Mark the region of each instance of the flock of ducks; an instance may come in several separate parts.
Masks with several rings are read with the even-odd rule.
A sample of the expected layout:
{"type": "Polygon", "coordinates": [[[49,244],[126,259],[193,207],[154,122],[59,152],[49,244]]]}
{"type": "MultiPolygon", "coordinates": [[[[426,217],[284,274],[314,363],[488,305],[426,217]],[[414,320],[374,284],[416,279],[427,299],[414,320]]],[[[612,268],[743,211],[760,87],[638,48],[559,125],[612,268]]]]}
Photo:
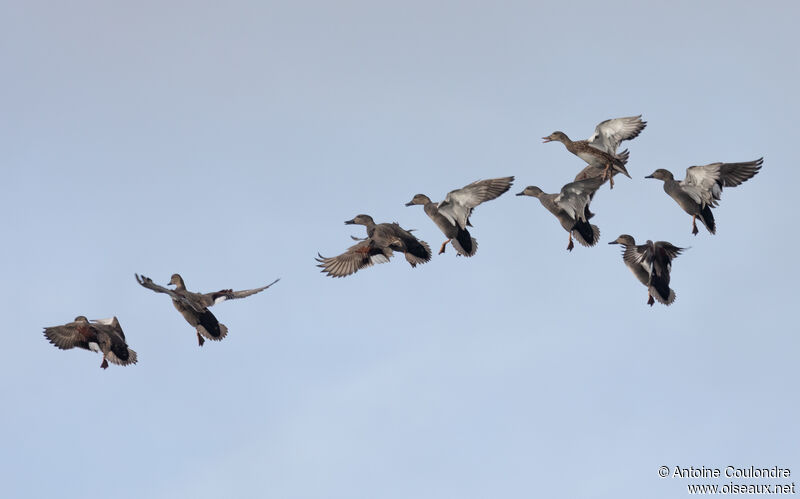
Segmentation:
{"type": "MultiPolygon", "coordinates": [[[[613,190],[615,175],[620,173],[632,179],[626,167],[629,157],[628,149],[618,152],[620,142],[636,138],[646,126],[640,115],[606,120],[597,125],[591,138],[573,142],[564,132],[556,131],[544,138],[544,142],[560,141],[567,149],[588,164],[556,194],[546,194],[538,186],[529,186],[516,195],[536,197],[569,234],[568,251],[574,249],[573,238],[586,247],[596,246],[601,234],[597,226],[588,222],[595,215],[588,209],[594,194],[606,181],[613,190]]],[[[736,163],[717,163],[688,167],[684,180],[675,180],[671,172],[660,168],[644,178],[663,180],[663,189],[692,219],[692,234],[697,235],[697,218],[712,235],[717,230],[711,208],[718,206],[723,187],[735,187],[756,175],[762,166],[763,157],[753,161],[736,163]]],[[[372,265],[388,262],[395,252],[402,252],[412,268],[430,261],[432,254],[430,246],[396,223],[375,223],[370,215],[360,214],[344,223],[366,226],[365,238],[350,237],[358,242],[338,256],[327,258],[318,253],[318,265],[327,276],[345,277],[372,265]]],[[[405,206],[419,205],[447,238],[441,245],[438,253],[443,254],[449,242],[459,256],[472,257],[479,246],[468,230],[473,209],[484,202],[496,199],[512,187],[514,176],[476,181],[448,193],[442,202],[433,202],[426,194],[416,194],[405,206]]],[[[221,341],[229,332],[208,309],[221,301],[247,297],[267,289],[280,279],[260,288],[238,291],[227,289],[204,294],[188,291],[181,276],[174,273],[168,283],[173,289],[156,284],[147,276],[134,275],[140,285],[155,292],[169,295],[175,307],[196,332],[199,345],[203,346],[205,339],[221,341]]],[[[120,365],[136,364],[137,353],[129,348],[117,318],[90,321],[83,315],[68,324],[44,328],[44,336],[59,349],[81,348],[103,354],[102,368],[107,368],[109,362],[120,365]]],[[[623,246],[623,261],[648,291],[648,304],[652,306],[655,300],[667,306],[675,301],[675,292],[669,287],[671,263],[684,249],[665,241],[650,241],[638,246],[632,236],[624,234],[609,243],[623,246]]]]}
{"type": "MultiPolygon", "coordinates": [[[[605,120],[597,125],[593,134],[586,140],[572,141],[564,132],[556,131],[543,138],[544,142],[561,142],[567,150],[586,162],[587,166],[577,174],[573,181],[563,186],[559,193],[548,194],[536,186],[528,186],[516,196],[533,196],[556,217],[569,236],[567,251],[574,248],[573,237],[581,246],[596,246],[600,236],[600,229],[588,221],[595,215],[588,209],[593,196],[606,181],[613,190],[614,175],[621,174],[631,178],[626,166],[630,155],[628,150],[618,151],[621,142],[636,138],[648,124],[639,115],[605,120]]],[[[684,180],[677,182],[669,171],[660,168],[646,177],[662,180],[664,189],[692,219],[692,234],[698,234],[696,219],[700,220],[712,235],[716,232],[712,208],[718,205],[723,187],[735,187],[756,175],[764,162],[761,158],[753,161],[737,163],[718,163],[689,167],[684,180]]],[[[368,215],[361,214],[344,223],[364,225],[367,231],[367,238],[351,237],[359,242],[338,256],[326,258],[319,254],[317,260],[323,272],[332,277],[344,277],[375,264],[388,262],[395,252],[403,252],[412,268],[431,259],[430,246],[396,223],[377,223],[368,215]]],[[[514,176],[477,181],[448,193],[443,201],[435,203],[425,194],[416,194],[406,206],[420,205],[446,237],[439,250],[439,254],[444,253],[447,244],[451,243],[458,255],[469,257],[476,253],[478,245],[468,230],[473,209],[481,203],[495,199],[510,190],[514,176]]],[[[648,288],[648,305],[654,305],[654,299],[667,306],[675,300],[675,293],[669,287],[671,263],[684,249],[664,241],[648,242],[638,246],[632,236],[624,234],[609,243],[623,245],[623,260],[640,282],[648,288]]]]}

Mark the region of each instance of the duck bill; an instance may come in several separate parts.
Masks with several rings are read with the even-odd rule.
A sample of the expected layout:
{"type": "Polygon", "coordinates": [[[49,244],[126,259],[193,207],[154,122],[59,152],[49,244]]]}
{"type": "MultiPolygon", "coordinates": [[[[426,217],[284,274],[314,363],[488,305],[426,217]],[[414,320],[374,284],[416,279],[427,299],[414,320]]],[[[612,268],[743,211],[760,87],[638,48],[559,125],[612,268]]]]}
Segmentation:
{"type": "Polygon", "coordinates": [[[653,174],[643,177],[647,179],[654,178],[653,174]]]}
{"type": "Polygon", "coordinates": [[[543,143],[546,143],[552,141],[552,140],[549,136],[547,137],[542,137],[543,141],[543,143]]]}
{"type": "Polygon", "coordinates": [[[412,206],[416,203],[413,203],[413,201],[409,201],[411,202],[405,203],[406,208],[407,207],[412,206]]]}
{"type": "Polygon", "coordinates": [[[347,225],[354,224],[355,224],[355,220],[353,219],[349,220],[348,220],[343,223],[345,224],[349,224],[347,225]]]}
{"type": "Polygon", "coordinates": [[[516,196],[523,196],[525,195],[524,190],[523,192],[517,193],[516,196]]]}

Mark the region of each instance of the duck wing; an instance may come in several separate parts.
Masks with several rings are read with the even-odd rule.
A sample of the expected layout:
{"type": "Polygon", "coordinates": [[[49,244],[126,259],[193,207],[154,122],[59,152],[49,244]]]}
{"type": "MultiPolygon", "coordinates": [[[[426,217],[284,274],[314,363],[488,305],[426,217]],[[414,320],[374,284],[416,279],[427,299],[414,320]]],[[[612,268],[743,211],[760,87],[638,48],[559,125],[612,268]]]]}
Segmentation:
{"type": "Polygon", "coordinates": [[[150,278],[143,275],[141,276],[135,274],[136,279],[139,284],[148,289],[150,289],[156,292],[168,294],[172,299],[183,303],[198,313],[202,313],[206,307],[196,300],[191,299],[187,296],[174,290],[155,284],[150,278]]]}
{"type": "Polygon", "coordinates": [[[95,333],[88,321],[76,321],[57,326],[44,328],[44,334],[50,343],[63,350],[79,347],[88,349],[88,339],[94,337],[95,333]]]}
{"type": "Polygon", "coordinates": [[[471,183],[462,188],[449,192],[443,201],[438,204],[438,211],[453,224],[465,229],[469,223],[469,218],[474,208],[484,202],[498,197],[509,190],[514,180],[513,176],[500,178],[481,180],[471,183]]]}
{"type": "Polygon", "coordinates": [[[262,287],[246,290],[234,291],[231,289],[222,290],[215,292],[204,294],[204,302],[209,301],[210,303],[206,306],[210,306],[227,300],[243,298],[258,293],[267,289],[280,280],[279,278],[267,285],[262,287]]]}
{"type": "Polygon", "coordinates": [[[617,118],[606,120],[597,125],[594,133],[587,141],[589,145],[603,151],[615,156],[620,143],[625,140],[630,140],[638,136],[646,126],[647,122],[641,120],[641,115],[636,116],[617,118]]]}
{"type": "Polygon", "coordinates": [[[380,247],[371,239],[367,239],[359,243],[350,247],[343,253],[335,257],[325,258],[320,253],[316,259],[319,263],[318,267],[322,268],[321,272],[323,272],[332,277],[344,277],[353,274],[359,270],[376,264],[385,263],[389,261],[393,254],[392,250],[387,247],[380,247]]]}
{"type": "Polygon", "coordinates": [[[600,177],[594,177],[569,183],[563,186],[559,194],[552,200],[574,220],[579,220],[586,221],[592,214],[588,210],[588,206],[594,194],[604,182],[600,177]]]}

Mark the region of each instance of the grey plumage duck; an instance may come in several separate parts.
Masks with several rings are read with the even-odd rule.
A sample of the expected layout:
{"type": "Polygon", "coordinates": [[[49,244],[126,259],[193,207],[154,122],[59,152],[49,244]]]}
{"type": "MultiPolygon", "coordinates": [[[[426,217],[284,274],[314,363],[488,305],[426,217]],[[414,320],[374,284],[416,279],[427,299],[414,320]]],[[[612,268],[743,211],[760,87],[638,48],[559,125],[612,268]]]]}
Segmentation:
{"type": "Polygon", "coordinates": [[[624,234],[608,244],[619,244],[623,246],[623,260],[627,267],[631,270],[638,280],[648,288],[648,303],[651,307],[654,303],[654,298],[664,305],[669,305],[675,301],[675,292],[669,287],[670,281],[671,261],[686,249],[677,247],[666,241],[658,241],[654,242],[649,240],[643,245],[636,245],[634,237],[624,234]]]}
{"type": "Polygon", "coordinates": [[[622,173],[631,178],[625,166],[629,157],[629,151],[616,152],[620,143],[625,140],[631,140],[639,135],[646,126],[647,122],[641,120],[641,115],[605,120],[596,126],[594,134],[588,140],[573,141],[563,132],[557,131],[543,138],[544,142],[557,141],[562,142],[569,151],[584,160],[589,166],[583,170],[576,176],[575,180],[582,180],[597,176],[610,181],[610,185],[613,189],[613,176],[617,173],[622,173]]]}
{"type": "Polygon", "coordinates": [[[723,187],[735,187],[748,180],[758,173],[763,163],[763,157],[753,161],[736,163],[723,163],[719,162],[701,166],[692,166],[687,169],[685,180],[676,181],[672,173],[664,169],[658,169],[650,175],[644,177],[658,179],[664,182],[663,189],[687,213],[692,216],[692,234],[696,235],[698,231],[696,221],[698,217],[711,234],[715,234],[716,229],[714,217],[711,208],[718,205],[723,187]]]}
{"type": "Polygon", "coordinates": [[[188,323],[196,329],[199,346],[203,346],[205,339],[220,341],[227,335],[229,329],[223,324],[219,323],[217,319],[207,308],[223,301],[242,298],[258,293],[268,288],[280,280],[280,278],[265,286],[253,289],[238,291],[227,289],[204,294],[187,291],[183,278],[178,274],[172,275],[168,285],[176,285],[175,289],[170,289],[156,284],[148,277],[135,274],[137,282],[144,287],[159,293],[168,294],[172,299],[174,307],[178,310],[188,323]]]}
{"type": "Polygon", "coordinates": [[[451,243],[458,254],[468,257],[473,256],[477,250],[477,242],[469,233],[466,226],[472,226],[469,219],[474,208],[483,202],[495,199],[509,190],[513,182],[514,176],[500,178],[481,180],[469,184],[460,189],[454,190],[448,193],[443,201],[436,203],[431,201],[429,197],[423,194],[417,194],[405,206],[422,205],[425,212],[434,222],[448,239],[442,243],[439,254],[444,253],[447,243],[451,243]]]}
{"type": "Polygon", "coordinates": [[[343,223],[365,225],[367,232],[367,238],[352,246],[343,253],[335,257],[326,258],[319,254],[317,260],[323,272],[332,277],[345,277],[374,264],[385,263],[393,256],[393,251],[399,251],[404,253],[406,259],[412,267],[428,262],[431,257],[431,250],[427,243],[415,237],[396,223],[386,223],[376,224],[369,215],[361,214],[343,223]]]}
{"type": "Polygon", "coordinates": [[[44,335],[51,343],[60,349],[66,350],[77,347],[103,354],[103,360],[100,367],[106,370],[109,362],[119,365],[137,364],[137,353],[128,347],[124,334],[117,318],[90,321],[84,316],[77,316],[74,321],[63,325],[44,328],[44,335]]]}
{"type": "Polygon", "coordinates": [[[569,243],[566,250],[572,251],[574,245],[572,240],[573,234],[580,244],[587,247],[594,246],[599,240],[600,232],[598,227],[589,223],[589,219],[595,215],[589,211],[589,204],[593,195],[604,182],[599,176],[575,182],[564,185],[559,194],[546,194],[537,186],[528,186],[516,196],[529,196],[538,198],[541,204],[557,218],[563,227],[569,234],[569,243]]]}

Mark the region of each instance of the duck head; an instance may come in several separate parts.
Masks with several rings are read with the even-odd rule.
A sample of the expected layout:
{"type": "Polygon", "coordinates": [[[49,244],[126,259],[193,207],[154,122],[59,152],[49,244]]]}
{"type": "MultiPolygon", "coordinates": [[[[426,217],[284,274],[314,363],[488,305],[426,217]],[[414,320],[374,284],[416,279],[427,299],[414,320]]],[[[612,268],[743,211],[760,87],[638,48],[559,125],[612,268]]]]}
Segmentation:
{"type": "Polygon", "coordinates": [[[527,186],[522,192],[515,194],[518,196],[529,196],[537,198],[544,193],[539,187],[535,186],[527,186]]]}
{"type": "Polygon", "coordinates": [[[623,234],[613,241],[612,241],[607,244],[620,244],[626,246],[631,246],[635,245],[635,240],[631,235],[623,234]]]}
{"type": "Polygon", "coordinates": [[[352,219],[344,222],[346,224],[356,224],[368,226],[374,224],[374,222],[371,216],[363,214],[359,214],[352,219]]]}
{"type": "Polygon", "coordinates": [[[429,197],[423,194],[416,194],[411,201],[405,204],[405,206],[422,205],[430,203],[431,201],[429,197]]]}
{"type": "Polygon", "coordinates": [[[544,143],[552,141],[558,141],[564,143],[570,141],[566,134],[560,131],[556,131],[547,136],[542,138],[544,143]]]}
{"type": "Polygon", "coordinates": [[[670,180],[674,180],[673,174],[667,170],[663,169],[658,169],[651,174],[644,178],[651,178],[658,179],[663,181],[670,180]]]}
{"type": "Polygon", "coordinates": [[[178,273],[172,275],[170,280],[168,284],[170,285],[174,285],[179,288],[185,288],[185,284],[182,278],[178,273]]]}

